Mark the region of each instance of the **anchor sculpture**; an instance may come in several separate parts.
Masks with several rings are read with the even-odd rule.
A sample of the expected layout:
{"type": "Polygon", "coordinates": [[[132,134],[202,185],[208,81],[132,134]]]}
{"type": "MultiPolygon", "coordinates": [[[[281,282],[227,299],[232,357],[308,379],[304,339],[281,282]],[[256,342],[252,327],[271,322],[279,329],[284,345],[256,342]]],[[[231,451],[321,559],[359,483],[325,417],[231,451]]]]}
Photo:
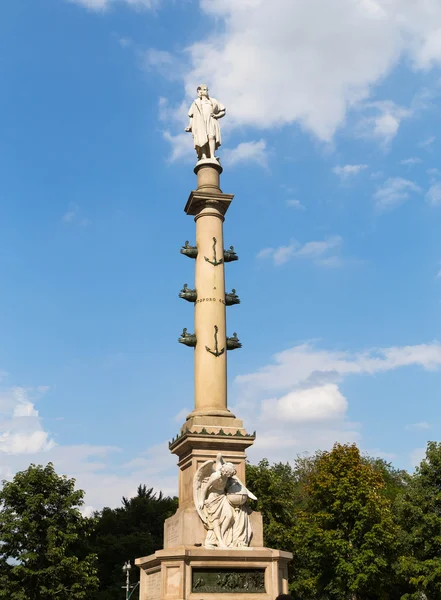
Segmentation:
{"type": "Polygon", "coordinates": [[[211,354],[216,357],[223,355],[225,351],[225,347],[223,348],[219,351],[218,338],[218,329],[217,325],[214,325],[214,335],[215,349],[213,350],[211,349],[207,346],[205,346],[206,350],[211,354]]]}

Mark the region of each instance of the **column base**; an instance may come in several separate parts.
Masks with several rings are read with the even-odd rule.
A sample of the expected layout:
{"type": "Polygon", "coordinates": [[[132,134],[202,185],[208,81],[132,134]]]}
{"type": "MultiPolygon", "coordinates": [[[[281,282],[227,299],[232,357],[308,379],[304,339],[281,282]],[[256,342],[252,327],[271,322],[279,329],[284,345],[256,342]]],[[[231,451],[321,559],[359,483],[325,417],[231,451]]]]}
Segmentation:
{"type": "Polygon", "coordinates": [[[213,410],[206,410],[194,411],[188,415],[186,421],[181,428],[181,435],[187,432],[195,432],[200,433],[204,430],[209,433],[217,433],[222,430],[226,433],[236,434],[239,430],[244,436],[246,433],[241,419],[236,418],[234,414],[228,411],[218,410],[213,410]]]}
{"type": "Polygon", "coordinates": [[[150,556],[136,559],[135,564],[141,569],[139,600],[243,600],[244,594],[248,600],[272,600],[282,593],[288,593],[288,562],[293,558],[291,553],[266,548],[222,549],[210,549],[187,546],[182,546],[171,549],[161,550],[150,556]]]}

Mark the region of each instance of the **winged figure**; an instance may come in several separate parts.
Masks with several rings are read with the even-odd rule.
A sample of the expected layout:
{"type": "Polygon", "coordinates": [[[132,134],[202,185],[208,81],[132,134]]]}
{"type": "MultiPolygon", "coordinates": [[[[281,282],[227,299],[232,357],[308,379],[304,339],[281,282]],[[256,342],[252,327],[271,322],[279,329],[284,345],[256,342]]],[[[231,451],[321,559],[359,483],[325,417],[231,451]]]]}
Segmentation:
{"type": "Polygon", "coordinates": [[[193,484],[194,502],[199,515],[207,531],[205,542],[205,547],[209,548],[248,547],[250,542],[252,534],[251,526],[249,517],[250,511],[248,504],[250,498],[256,500],[255,496],[249,491],[236,475],[236,469],[232,463],[225,462],[220,452],[216,459],[207,461],[200,466],[195,475],[193,484]]]}

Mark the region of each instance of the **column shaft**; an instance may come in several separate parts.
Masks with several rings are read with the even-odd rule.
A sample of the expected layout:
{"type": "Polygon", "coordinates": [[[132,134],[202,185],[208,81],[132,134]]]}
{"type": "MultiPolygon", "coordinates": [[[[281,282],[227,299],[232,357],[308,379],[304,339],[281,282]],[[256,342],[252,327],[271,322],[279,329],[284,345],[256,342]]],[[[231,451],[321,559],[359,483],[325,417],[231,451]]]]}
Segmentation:
{"type": "Polygon", "coordinates": [[[218,414],[227,411],[227,361],[226,338],[225,283],[223,256],[223,214],[212,207],[205,207],[196,217],[196,241],[198,249],[198,256],[196,260],[195,279],[195,285],[197,292],[197,300],[195,306],[195,332],[197,339],[197,345],[195,349],[195,412],[202,411],[206,414],[218,414]]]}

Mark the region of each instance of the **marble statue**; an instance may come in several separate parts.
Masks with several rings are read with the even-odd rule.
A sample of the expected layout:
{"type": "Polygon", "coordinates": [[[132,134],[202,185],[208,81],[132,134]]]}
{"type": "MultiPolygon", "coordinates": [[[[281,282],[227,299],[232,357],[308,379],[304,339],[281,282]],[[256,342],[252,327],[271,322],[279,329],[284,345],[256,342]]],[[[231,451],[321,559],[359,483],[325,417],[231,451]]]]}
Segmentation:
{"type": "Polygon", "coordinates": [[[193,488],[195,506],[207,532],[205,540],[205,548],[237,548],[249,546],[252,534],[249,516],[250,510],[248,504],[248,498],[256,500],[255,496],[246,488],[236,475],[236,470],[233,464],[225,461],[219,452],[215,461],[210,460],[201,465],[195,474],[193,488]]]}
{"type": "Polygon", "coordinates": [[[208,91],[208,87],[204,84],[198,86],[197,90],[198,96],[193,102],[189,111],[190,122],[185,131],[192,133],[196,152],[199,161],[207,159],[216,160],[215,152],[221,144],[221,134],[218,119],[225,117],[226,110],[224,106],[215,99],[210,97],[208,91]]]}

